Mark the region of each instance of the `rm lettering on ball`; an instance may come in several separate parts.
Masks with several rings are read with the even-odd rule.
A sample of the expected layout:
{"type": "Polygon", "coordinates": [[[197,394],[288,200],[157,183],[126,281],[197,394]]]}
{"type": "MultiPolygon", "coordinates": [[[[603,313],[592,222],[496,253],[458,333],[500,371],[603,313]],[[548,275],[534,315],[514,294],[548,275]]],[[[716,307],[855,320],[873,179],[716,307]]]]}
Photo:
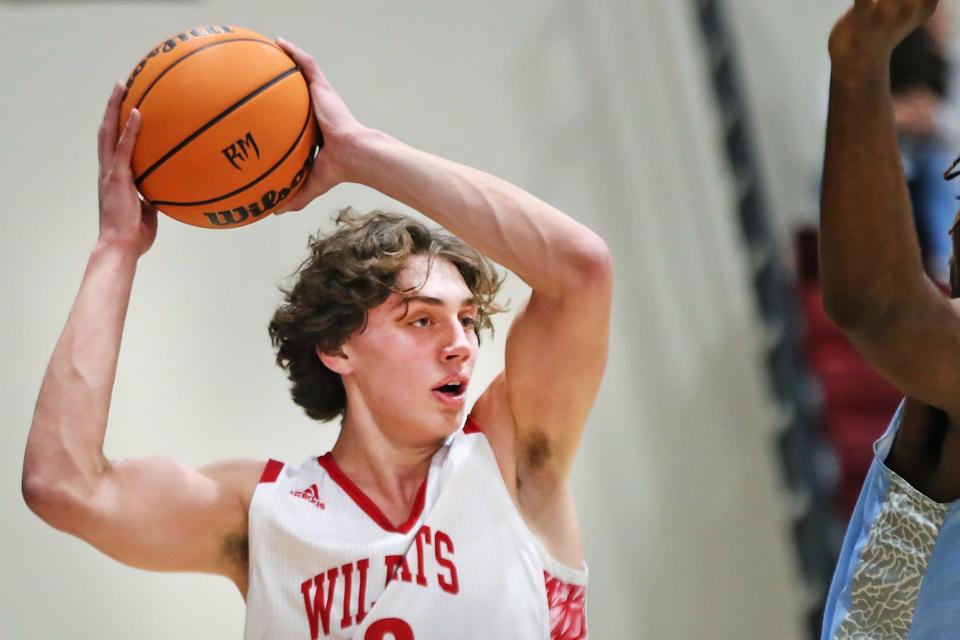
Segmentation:
{"type": "Polygon", "coordinates": [[[233,167],[239,171],[243,171],[238,162],[243,163],[250,157],[250,148],[254,151],[257,159],[260,159],[259,148],[251,132],[247,132],[245,137],[238,139],[226,148],[221,151],[233,167]]]}
{"type": "Polygon", "coordinates": [[[222,227],[240,224],[251,218],[256,219],[286,199],[302,182],[313,161],[313,154],[311,153],[304,164],[297,172],[289,185],[277,191],[272,189],[267,191],[257,200],[245,206],[241,205],[230,210],[202,213],[212,225],[222,227]]]}

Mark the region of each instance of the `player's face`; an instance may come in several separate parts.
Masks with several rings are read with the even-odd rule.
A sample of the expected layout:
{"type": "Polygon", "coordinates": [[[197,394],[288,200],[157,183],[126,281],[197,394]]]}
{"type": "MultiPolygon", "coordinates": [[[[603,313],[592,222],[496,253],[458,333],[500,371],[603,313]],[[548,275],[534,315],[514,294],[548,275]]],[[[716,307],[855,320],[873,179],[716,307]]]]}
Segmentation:
{"type": "Polygon", "coordinates": [[[478,310],[470,291],[456,267],[444,259],[434,259],[428,270],[427,256],[412,256],[398,279],[397,288],[404,293],[394,293],[382,304],[370,310],[366,327],[344,344],[343,349],[351,364],[350,380],[344,381],[359,391],[363,402],[381,429],[397,430],[394,436],[426,443],[445,437],[456,429],[465,408],[467,390],[478,352],[478,342],[474,329],[478,310]]]}

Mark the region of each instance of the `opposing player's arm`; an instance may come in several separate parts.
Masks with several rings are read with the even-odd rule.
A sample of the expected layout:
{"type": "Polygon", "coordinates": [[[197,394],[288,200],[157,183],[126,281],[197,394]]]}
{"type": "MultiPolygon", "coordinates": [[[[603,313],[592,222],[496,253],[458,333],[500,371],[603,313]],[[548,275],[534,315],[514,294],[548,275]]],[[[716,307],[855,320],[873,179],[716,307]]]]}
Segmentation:
{"type": "Polygon", "coordinates": [[[834,28],[830,41],[832,71],[821,211],[821,271],[826,309],[861,352],[906,394],[960,417],[960,320],[953,305],[925,275],[917,239],[895,131],[889,80],[889,59],[895,45],[929,16],[938,3],[934,0],[857,0],[834,28]]]}
{"type": "Polygon", "coordinates": [[[149,459],[111,462],[103,455],[103,446],[123,327],[138,259],[151,247],[156,235],[156,211],[138,199],[131,176],[130,159],[139,125],[139,115],[134,111],[122,136],[118,138],[118,111],[124,88],[118,84],[110,99],[99,134],[99,160],[100,232],[75,301],[42,381],[25,453],[22,486],[27,505],[51,525],[86,540],[108,554],[133,566],[161,570],[190,570],[222,573],[243,579],[230,556],[232,536],[245,534],[244,483],[257,480],[255,465],[243,462],[221,464],[197,472],[167,460],[149,459]]]}

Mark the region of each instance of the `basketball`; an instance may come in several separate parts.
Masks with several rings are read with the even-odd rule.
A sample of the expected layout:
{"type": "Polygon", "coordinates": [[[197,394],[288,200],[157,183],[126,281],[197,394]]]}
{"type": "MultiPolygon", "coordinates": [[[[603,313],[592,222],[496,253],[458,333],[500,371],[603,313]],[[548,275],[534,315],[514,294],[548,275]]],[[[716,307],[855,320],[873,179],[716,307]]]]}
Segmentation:
{"type": "Polygon", "coordinates": [[[134,107],[141,112],[142,122],[132,160],[134,181],[142,196],[164,213],[181,222],[200,227],[223,229],[247,225],[267,217],[302,186],[315,154],[319,135],[312,112],[307,84],[296,64],[270,38],[236,26],[205,26],[178,33],[151,49],[130,73],[120,114],[122,127],[134,107]]]}

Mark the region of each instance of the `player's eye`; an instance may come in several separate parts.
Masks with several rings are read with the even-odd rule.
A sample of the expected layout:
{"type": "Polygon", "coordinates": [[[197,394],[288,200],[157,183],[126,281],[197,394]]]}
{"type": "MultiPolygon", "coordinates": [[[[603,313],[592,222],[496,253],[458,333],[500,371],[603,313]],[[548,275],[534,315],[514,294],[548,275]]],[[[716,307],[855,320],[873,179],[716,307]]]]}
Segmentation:
{"type": "Polygon", "coordinates": [[[414,320],[409,323],[412,326],[422,328],[429,326],[430,322],[429,317],[421,317],[414,320]]]}
{"type": "Polygon", "coordinates": [[[465,328],[474,328],[476,325],[476,318],[470,316],[466,316],[460,319],[462,324],[465,328]]]}

